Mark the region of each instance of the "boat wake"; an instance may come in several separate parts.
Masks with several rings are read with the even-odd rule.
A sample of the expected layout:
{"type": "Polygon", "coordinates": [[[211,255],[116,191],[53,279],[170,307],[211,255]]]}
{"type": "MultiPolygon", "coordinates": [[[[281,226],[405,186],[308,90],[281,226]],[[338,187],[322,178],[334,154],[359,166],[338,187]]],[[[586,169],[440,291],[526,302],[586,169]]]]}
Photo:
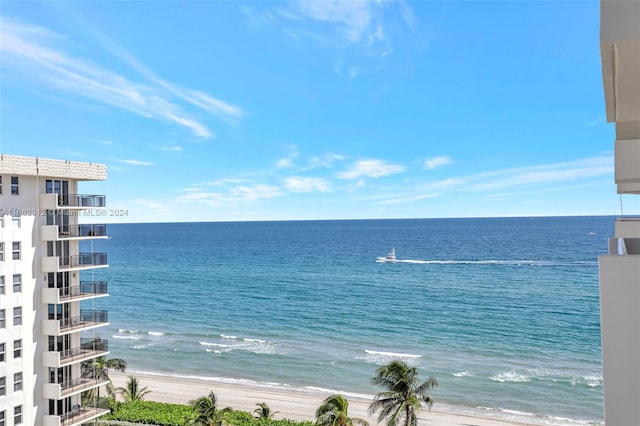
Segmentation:
{"type": "Polygon", "coordinates": [[[558,261],[524,260],[433,260],[411,259],[396,259],[395,261],[391,262],[378,258],[377,263],[400,263],[411,264],[434,265],[491,265],[514,266],[536,266],[541,267],[564,266],[591,267],[597,267],[597,262],[573,261],[558,261]]]}

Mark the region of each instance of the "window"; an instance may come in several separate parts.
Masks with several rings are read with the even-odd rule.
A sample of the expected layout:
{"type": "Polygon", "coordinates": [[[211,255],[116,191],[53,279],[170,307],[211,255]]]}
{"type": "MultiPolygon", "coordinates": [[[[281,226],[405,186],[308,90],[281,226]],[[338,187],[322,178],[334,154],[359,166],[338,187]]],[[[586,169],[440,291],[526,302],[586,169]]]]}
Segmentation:
{"type": "Polygon", "coordinates": [[[13,310],[13,324],[14,326],[18,326],[22,324],[22,307],[14,307],[13,310]]]}
{"type": "Polygon", "coordinates": [[[14,195],[19,195],[19,178],[16,176],[12,176],[11,179],[11,194],[14,195]]]}
{"type": "Polygon", "coordinates": [[[13,357],[16,358],[21,358],[22,354],[22,340],[20,339],[16,340],[15,340],[13,344],[14,352],[13,357]]]}
{"type": "Polygon", "coordinates": [[[5,293],[5,278],[4,276],[0,276],[0,295],[6,294],[5,293]]]}
{"type": "Polygon", "coordinates": [[[14,374],[14,392],[21,391],[22,389],[22,372],[19,372],[14,374]]]}
{"type": "Polygon", "coordinates": [[[20,227],[20,216],[12,216],[12,221],[13,227],[20,227]]]}
{"type": "Polygon", "coordinates": [[[12,255],[13,260],[20,260],[20,256],[21,242],[14,242],[12,243],[13,257],[12,255]]]}
{"type": "Polygon", "coordinates": [[[21,279],[21,274],[14,274],[13,277],[13,292],[16,293],[20,293],[22,288],[21,279]]]}
{"type": "Polygon", "coordinates": [[[0,362],[2,362],[6,361],[6,356],[5,343],[0,343],[0,362]]]}
{"type": "Polygon", "coordinates": [[[5,328],[6,326],[6,322],[5,311],[4,309],[0,309],[0,328],[5,328]]]}
{"type": "Polygon", "coordinates": [[[6,424],[5,419],[6,415],[6,411],[2,410],[4,411],[0,411],[0,426],[5,426],[6,424]]]}
{"type": "Polygon", "coordinates": [[[4,242],[0,242],[0,261],[4,261],[4,242]]]}
{"type": "Polygon", "coordinates": [[[2,176],[0,176],[0,194],[2,194],[2,176]]]}
{"type": "Polygon", "coordinates": [[[22,405],[14,407],[14,425],[17,425],[22,424],[22,405]]]}
{"type": "Polygon", "coordinates": [[[6,395],[6,377],[0,377],[0,396],[2,396],[6,395]]]}

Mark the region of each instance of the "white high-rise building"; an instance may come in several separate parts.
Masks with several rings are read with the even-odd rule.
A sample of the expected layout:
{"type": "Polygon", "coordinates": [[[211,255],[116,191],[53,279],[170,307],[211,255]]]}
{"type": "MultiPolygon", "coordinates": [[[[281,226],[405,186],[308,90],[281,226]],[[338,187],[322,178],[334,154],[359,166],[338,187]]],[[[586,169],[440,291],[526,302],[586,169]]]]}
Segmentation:
{"type": "MultiPolygon", "coordinates": [[[[609,253],[599,257],[601,320],[605,414],[605,425],[610,426],[640,426],[640,217],[622,216],[615,223],[615,236],[609,240],[609,253]]],[[[601,24],[600,41],[607,122],[615,122],[616,137],[615,144],[615,179],[618,194],[631,194],[640,195],[640,1],[602,0],[601,5],[601,24]]]]}
{"type": "Polygon", "coordinates": [[[0,426],[27,425],[58,426],[75,426],[97,418],[109,411],[95,402],[82,404],[81,393],[107,384],[104,380],[95,378],[95,371],[82,373],[81,362],[108,355],[107,341],[95,337],[93,329],[107,324],[107,311],[90,309],[92,299],[107,296],[107,283],[92,279],[94,269],[107,267],[107,254],[80,250],[96,239],[107,238],[106,225],[79,224],[80,216],[105,208],[105,197],[101,195],[80,195],[79,181],[106,180],[106,165],[0,154],[0,426]]]}

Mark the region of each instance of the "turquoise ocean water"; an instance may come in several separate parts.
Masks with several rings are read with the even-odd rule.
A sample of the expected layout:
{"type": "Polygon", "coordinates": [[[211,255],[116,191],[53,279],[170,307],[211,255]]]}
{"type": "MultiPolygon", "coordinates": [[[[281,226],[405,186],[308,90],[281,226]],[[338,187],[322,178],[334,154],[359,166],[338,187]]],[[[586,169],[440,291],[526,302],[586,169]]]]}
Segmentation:
{"type": "Polygon", "coordinates": [[[108,279],[110,297],[83,304],[83,308],[108,309],[110,325],[97,330],[101,337],[108,338],[111,356],[126,359],[130,371],[161,373],[184,377],[198,377],[221,381],[303,390],[335,390],[351,395],[372,395],[378,390],[369,382],[377,367],[398,358],[418,367],[422,377],[434,376],[441,384],[433,393],[436,409],[473,413],[547,424],[600,424],[603,418],[597,255],[606,253],[606,239],[614,233],[612,217],[550,218],[441,219],[148,224],[108,225],[111,240],[92,242],[94,251],[108,251],[110,269],[85,274],[82,279],[108,279]],[[377,256],[383,256],[394,246],[400,263],[376,263],[377,256]]]}

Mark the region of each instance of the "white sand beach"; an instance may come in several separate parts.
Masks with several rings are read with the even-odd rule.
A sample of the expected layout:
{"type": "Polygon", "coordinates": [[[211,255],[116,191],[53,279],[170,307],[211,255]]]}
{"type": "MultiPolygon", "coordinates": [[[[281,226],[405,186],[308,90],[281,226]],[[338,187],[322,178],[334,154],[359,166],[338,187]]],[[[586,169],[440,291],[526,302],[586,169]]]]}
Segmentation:
{"type": "MultiPolygon", "coordinates": [[[[189,401],[207,395],[212,389],[218,398],[219,408],[230,407],[239,410],[253,412],[257,403],[266,402],[272,410],[278,412],[274,417],[279,419],[283,418],[314,421],[315,411],[329,393],[293,391],[255,386],[231,384],[205,380],[181,378],[151,374],[135,373],[122,373],[110,372],[110,376],[115,387],[124,387],[129,374],[135,376],[143,387],[147,387],[151,391],[144,399],[149,400],[185,404],[189,401]]],[[[493,418],[443,412],[434,409],[430,411],[424,410],[419,417],[426,424],[442,426],[490,426],[525,425],[527,424],[501,420],[493,418]]],[[[367,410],[370,400],[349,396],[349,412],[351,417],[358,417],[368,421],[372,425],[376,424],[376,418],[368,414],[367,410]]]]}

